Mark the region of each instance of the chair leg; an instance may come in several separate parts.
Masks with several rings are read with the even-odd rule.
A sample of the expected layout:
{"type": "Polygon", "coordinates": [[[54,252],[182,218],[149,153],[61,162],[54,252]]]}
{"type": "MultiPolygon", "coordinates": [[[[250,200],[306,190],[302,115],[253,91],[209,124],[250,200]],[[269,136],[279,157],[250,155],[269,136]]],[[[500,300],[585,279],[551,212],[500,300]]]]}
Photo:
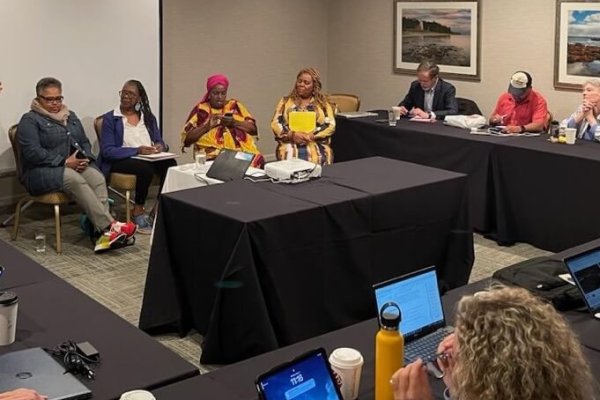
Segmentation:
{"type": "Polygon", "coordinates": [[[26,197],[22,199],[17,203],[15,212],[14,217],[14,221],[13,228],[11,236],[11,240],[16,240],[18,233],[19,229],[20,217],[21,209],[24,202],[31,200],[27,197],[26,197]]]}
{"type": "Polygon", "coordinates": [[[60,206],[56,203],[54,206],[55,223],[56,245],[56,250],[58,254],[61,254],[62,250],[61,241],[61,225],[60,210],[60,206]]]}
{"type": "Polygon", "coordinates": [[[131,191],[130,190],[126,190],[126,222],[130,222],[131,219],[130,202],[131,191]]]}

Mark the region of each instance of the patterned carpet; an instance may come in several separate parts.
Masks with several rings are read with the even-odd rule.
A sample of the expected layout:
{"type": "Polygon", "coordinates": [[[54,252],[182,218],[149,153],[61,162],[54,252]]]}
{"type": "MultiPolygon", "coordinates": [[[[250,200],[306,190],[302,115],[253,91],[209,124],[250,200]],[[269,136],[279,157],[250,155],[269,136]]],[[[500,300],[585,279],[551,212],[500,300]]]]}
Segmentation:
{"type": "MultiPolygon", "coordinates": [[[[34,205],[23,213],[19,237],[15,242],[10,242],[10,232],[12,227],[0,229],[0,238],[10,243],[21,251],[134,325],[138,323],[150,249],[150,236],[137,234],[136,245],[99,255],[94,254],[91,242],[81,231],[78,224],[79,210],[76,206],[65,207],[63,211],[62,228],[63,254],[58,256],[54,249],[54,228],[51,207],[40,205],[34,205]],[[34,236],[38,232],[44,232],[46,237],[46,251],[42,253],[36,252],[34,236]]],[[[479,235],[475,235],[475,263],[470,281],[473,282],[489,276],[497,269],[533,257],[549,253],[521,243],[511,247],[501,247],[479,235]]],[[[219,366],[199,365],[201,335],[197,333],[180,339],[177,335],[155,337],[158,341],[171,349],[198,367],[203,374],[219,366]]]]}

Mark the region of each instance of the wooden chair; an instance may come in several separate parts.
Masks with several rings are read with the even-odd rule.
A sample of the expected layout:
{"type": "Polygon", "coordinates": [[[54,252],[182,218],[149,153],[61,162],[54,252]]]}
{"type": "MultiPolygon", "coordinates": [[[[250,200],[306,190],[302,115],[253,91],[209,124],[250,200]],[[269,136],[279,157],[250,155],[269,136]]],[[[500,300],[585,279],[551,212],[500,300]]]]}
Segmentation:
{"type": "MultiPolygon", "coordinates": [[[[131,192],[135,190],[136,184],[136,176],[132,174],[116,173],[110,173],[107,183],[109,189],[120,197],[125,199],[126,203],[126,221],[130,223],[131,217],[130,203],[132,203],[131,196],[131,192]],[[124,191],[126,195],[124,195],[119,191],[124,191]]],[[[94,127],[100,148],[101,150],[101,135],[103,119],[103,115],[94,119],[94,127]]]]}
{"type": "Polygon", "coordinates": [[[350,94],[331,94],[328,96],[330,102],[334,105],[337,110],[336,112],[351,112],[358,111],[360,106],[360,99],[358,96],[350,94]]]}
{"type": "MultiPolygon", "coordinates": [[[[16,240],[19,231],[20,217],[21,210],[23,210],[35,202],[45,204],[52,205],[54,209],[55,227],[56,238],[55,245],[56,251],[59,255],[62,251],[61,238],[61,225],[60,206],[70,203],[70,199],[66,193],[58,191],[36,196],[29,194],[22,198],[16,205],[13,229],[11,236],[11,240],[16,240]]],[[[13,125],[9,130],[8,135],[13,151],[16,164],[16,169],[17,177],[21,182],[21,176],[22,170],[20,146],[17,137],[17,125],[13,125]]]]}

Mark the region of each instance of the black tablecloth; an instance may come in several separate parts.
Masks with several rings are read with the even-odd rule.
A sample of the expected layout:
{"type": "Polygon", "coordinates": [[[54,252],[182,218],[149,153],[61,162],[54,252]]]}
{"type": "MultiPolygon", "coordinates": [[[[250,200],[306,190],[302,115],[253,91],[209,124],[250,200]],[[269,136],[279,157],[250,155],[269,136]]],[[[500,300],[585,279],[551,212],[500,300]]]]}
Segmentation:
{"type": "MultiPolygon", "coordinates": [[[[378,327],[376,319],[372,319],[346,328],[317,337],[225,367],[193,379],[188,382],[184,392],[176,392],[184,398],[190,398],[204,394],[203,389],[210,388],[211,398],[219,398],[220,393],[227,393],[227,399],[256,399],[256,393],[253,383],[256,376],[313,348],[322,347],[329,352],[338,347],[351,347],[360,351],[364,358],[359,395],[360,400],[374,399],[374,351],[375,337],[378,327]]],[[[581,339],[586,346],[595,346],[596,350],[584,346],[584,354],[590,363],[593,374],[600,385],[600,340],[597,336],[600,322],[593,319],[589,313],[583,313],[572,311],[564,314],[575,331],[580,336],[595,327],[596,335],[593,339],[588,333],[588,341],[581,339]]],[[[486,280],[448,292],[443,298],[444,311],[449,323],[453,322],[454,307],[462,295],[473,293],[484,288],[489,284],[486,280]]],[[[444,387],[441,381],[430,378],[435,397],[442,400],[444,387]]],[[[160,393],[170,393],[171,387],[166,387],[160,393]]]]}
{"type": "Polygon", "coordinates": [[[109,310],[60,279],[48,281],[15,288],[19,298],[16,340],[13,344],[0,347],[0,354],[33,347],[51,348],[68,339],[78,342],[89,341],[99,352],[103,361],[95,368],[96,379],[92,381],[82,380],[92,391],[94,399],[114,399],[127,390],[143,388],[151,389],[197,375],[199,371],[194,366],[109,310]]]}
{"type": "Polygon", "coordinates": [[[473,260],[472,234],[468,223],[465,175],[382,158],[371,158],[325,167],[322,179],[297,185],[257,184],[241,181],[162,195],[151,253],[139,327],[150,332],[176,328],[183,333],[193,327],[205,336],[202,363],[227,363],[236,361],[373,317],[376,313],[371,284],[429,265],[436,265],[443,287],[457,287],[467,282],[473,260]]]}
{"type": "Polygon", "coordinates": [[[2,240],[0,240],[0,265],[5,268],[4,274],[0,278],[0,289],[4,290],[13,289],[22,286],[34,283],[43,282],[51,280],[60,279],[54,274],[33,260],[23,254],[18,250],[2,240]]]}
{"type": "Polygon", "coordinates": [[[374,118],[350,119],[338,118],[333,144],[336,162],[378,155],[413,162],[468,174],[470,216],[475,229],[489,233],[501,243],[527,242],[546,250],[559,251],[600,237],[600,215],[594,212],[593,203],[600,195],[600,186],[593,184],[593,177],[600,172],[600,144],[580,140],[574,146],[548,143],[546,134],[539,137],[494,137],[469,134],[466,130],[446,126],[441,123],[418,123],[401,120],[395,128],[376,123],[374,118]]]}

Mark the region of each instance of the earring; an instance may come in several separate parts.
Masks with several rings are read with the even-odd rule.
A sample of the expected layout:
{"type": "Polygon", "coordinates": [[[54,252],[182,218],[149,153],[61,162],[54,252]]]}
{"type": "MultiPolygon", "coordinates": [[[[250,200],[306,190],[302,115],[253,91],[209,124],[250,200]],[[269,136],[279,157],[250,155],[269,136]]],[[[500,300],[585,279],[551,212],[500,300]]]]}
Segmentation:
{"type": "Polygon", "coordinates": [[[140,102],[139,102],[135,104],[134,108],[136,112],[139,112],[141,110],[142,106],[140,102]]]}

